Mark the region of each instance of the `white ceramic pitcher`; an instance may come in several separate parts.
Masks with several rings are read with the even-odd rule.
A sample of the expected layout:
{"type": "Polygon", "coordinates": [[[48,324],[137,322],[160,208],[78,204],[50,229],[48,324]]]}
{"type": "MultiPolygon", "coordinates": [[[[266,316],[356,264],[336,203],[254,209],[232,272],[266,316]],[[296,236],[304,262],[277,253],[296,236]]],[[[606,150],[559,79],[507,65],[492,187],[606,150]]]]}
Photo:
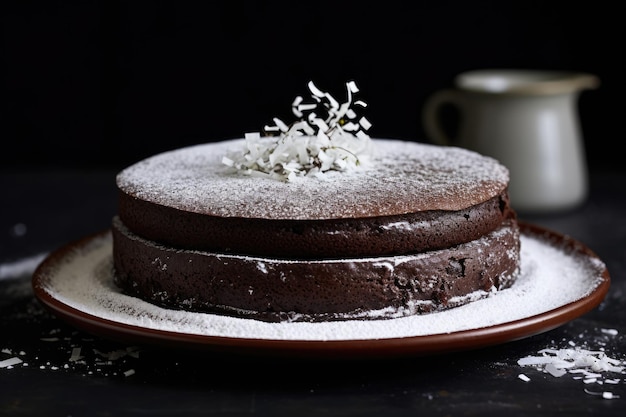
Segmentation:
{"type": "Polygon", "coordinates": [[[509,168],[511,176],[509,188],[512,207],[521,212],[551,212],[575,207],[586,199],[588,192],[588,171],[584,146],[578,118],[577,97],[582,90],[596,88],[600,83],[596,76],[584,73],[534,70],[491,69],[466,72],[456,76],[454,88],[437,91],[426,100],[422,113],[425,132],[432,143],[464,147],[494,157],[509,168]],[[442,110],[444,105],[453,106],[458,112],[458,130],[453,134],[447,135],[442,123],[442,110]]]}

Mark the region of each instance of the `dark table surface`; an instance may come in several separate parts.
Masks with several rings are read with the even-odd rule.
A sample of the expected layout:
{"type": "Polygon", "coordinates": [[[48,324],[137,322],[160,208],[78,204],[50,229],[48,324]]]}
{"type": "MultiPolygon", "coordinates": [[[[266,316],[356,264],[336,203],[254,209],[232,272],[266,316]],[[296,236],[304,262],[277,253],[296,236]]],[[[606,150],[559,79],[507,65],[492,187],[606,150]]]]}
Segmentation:
{"type": "Polygon", "coordinates": [[[518,366],[517,360],[546,348],[566,349],[574,345],[591,350],[604,349],[607,355],[623,362],[626,356],[626,174],[592,173],[590,197],[583,206],[568,212],[546,216],[519,215],[522,219],[575,238],[595,252],[607,264],[612,284],[604,301],[590,312],[555,329],[525,339],[474,350],[439,355],[361,360],[311,360],[287,358],[256,358],[152,346],[135,346],[100,338],[72,327],[45,310],[34,296],[30,285],[33,266],[51,251],[81,237],[107,228],[116,210],[115,172],[30,171],[26,172],[0,172],[2,195],[0,226],[0,415],[94,416],[153,415],[234,415],[302,416],[307,415],[374,416],[435,415],[447,416],[526,415],[623,415],[626,405],[626,374],[606,373],[598,380],[618,383],[585,383],[570,373],[557,378],[539,369],[518,366]],[[605,399],[597,393],[612,392],[614,399],[605,399]],[[519,379],[519,373],[530,377],[530,382],[519,379]],[[13,357],[22,362],[8,365],[13,357]],[[79,347],[81,359],[75,358],[79,347]]]}

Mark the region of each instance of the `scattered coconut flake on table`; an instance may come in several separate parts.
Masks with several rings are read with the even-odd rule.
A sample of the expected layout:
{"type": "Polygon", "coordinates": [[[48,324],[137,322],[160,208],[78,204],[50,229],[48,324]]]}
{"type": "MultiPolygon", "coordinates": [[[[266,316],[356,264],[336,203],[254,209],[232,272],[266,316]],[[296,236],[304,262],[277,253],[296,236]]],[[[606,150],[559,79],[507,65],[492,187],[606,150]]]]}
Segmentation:
{"type": "MultiPolygon", "coordinates": [[[[618,384],[626,380],[626,378],[619,375],[626,375],[626,360],[609,357],[602,348],[598,350],[591,350],[576,346],[575,342],[570,340],[567,348],[547,348],[537,351],[538,355],[532,355],[521,358],[516,362],[523,367],[533,367],[537,370],[555,377],[559,378],[565,375],[570,375],[575,379],[581,380],[585,385],[594,384],[604,386],[618,384]]],[[[585,388],[585,392],[591,395],[598,395],[605,399],[616,399],[621,397],[607,390],[597,391],[585,388]]],[[[601,329],[601,333],[612,336],[616,336],[618,332],[614,329],[601,329]]],[[[530,381],[530,378],[521,373],[518,377],[526,382],[530,381]]]]}
{"type": "Polygon", "coordinates": [[[12,357],[7,359],[0,361],[0,368],[9,368],[14,366],[15,365],[22,363],[21,359],[17,357],[12,357]]]}
{"type": "MultiPolygon", "coordinates": [[[[17,366],[28,367],[30,363],[25,360],[32,361],[39,370],[61,370],[82,372],[86,375],[100,374],[106,376],[118,375],[129,377],[135,374],[135,368],[128,368],[139,359],[141,349],[137,346],[129,346],[124,348],[107,351],[94,348],[84,348],[75,344],[84,343],[91,347],[96,339],[82,337],[80,332],[73,332],[60,338],[56,338],[55,342],[59,350],[69,350],[68,358],[63,359],[41,356],[41,350],[36,354],[19,351],[19,357],[12,349],[4,348],[0,353],[10,356],[6,359],[0,360],[0,369],[12,369],[17,366]]],[[[56,333],[59,329],[55,329],[51,332],[56,333]]]]}
{"type": "Polygon", "coordinates": [[[527,235],[521,236],[521,275],[512,287],[498,292],[485,299],[441,312],[384,320],[340,321],[316,323],[299,322],[291,323],[274,323],[202,313],[165,309],[136,298],[122,294],[113,282],[111,236],[107,234],[96,238],[58,261],[41,278],[46,292],[58,302],[93,316],[139,327],[170,332],[239,338],[282,340],[366,340],[441,334],[493,326],[544,313],[589,295],[602,282],[601,273],[605,267],[599,259],[578,254],[573,255],[538,238],[527,235]]]}
{"type": "Polygon", "coordinates": [[[72,350],[71,357],[70,355],[69,361],[72,362],[77,361],[83,359],[83,356],[81,356],[81,348],[79,347],[74,347],[72,350]]]}

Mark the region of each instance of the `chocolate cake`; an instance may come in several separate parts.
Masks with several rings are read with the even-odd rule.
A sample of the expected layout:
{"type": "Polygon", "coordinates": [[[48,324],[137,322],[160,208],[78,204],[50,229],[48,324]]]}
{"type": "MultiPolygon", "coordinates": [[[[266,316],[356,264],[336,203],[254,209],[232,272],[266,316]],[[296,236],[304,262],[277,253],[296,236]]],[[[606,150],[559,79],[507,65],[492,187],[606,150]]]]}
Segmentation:
{"type": "Polygon", "coordinates": [[[348,83],[348,104],[341,106],[310,83],[315,105],[306,105],[296,99],[293,112],[302,119],[289,126],[275,118],[275,136],[252,134],[242,138],[181,148],[150,157],[118,173],[119,211],[112,224],[115,283],[127,293],[165,307],[236,316],[267,321],[315,321],[393,318],[456,307],[493,294],[512,285],[519,272],[519,228],[508,198],[509,170],[494,159],[464,149],[388,139],[371,139],[365,132],[370,124],[352,110],[355,87],[348,83]],[[327,113],[320,119],[320,107],[327,113]]]}

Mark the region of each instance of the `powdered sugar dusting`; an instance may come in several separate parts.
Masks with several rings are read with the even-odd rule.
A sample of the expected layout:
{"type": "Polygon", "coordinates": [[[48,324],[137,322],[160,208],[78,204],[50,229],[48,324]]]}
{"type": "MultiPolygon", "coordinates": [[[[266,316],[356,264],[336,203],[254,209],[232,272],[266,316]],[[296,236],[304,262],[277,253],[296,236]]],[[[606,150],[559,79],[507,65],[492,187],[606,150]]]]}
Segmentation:
{"type": "Polygon", "coordinates": [[[488,298],[442,312],[385,320],[346,321],[315,323],[298,322],[292,323],[272,323],[200,313],[164,309],[135,298],[123,295],[113,283],[110,234],[92,240],[82,248],[47,266],[40,271],[45,291],[61,303],[91,315],[121,323],[164,331],[211,336],[279,340],[361,340],[442,334],[502,324],[540,314],[578,300],[590,294],[601,283],[604,264],[599,259],[579,254],[573,254],[533,236],[522,235],[521,267],[523,272],[511,288],[499,291],[488,298]]]}
{"type": "Polygon", "coordinates": [[[389,139],[372,139],[373,156],[367,165],[352,171],[329,171],[322,177],[296,177],[288,182],[256,177],[234,172],[222,163],[223,155],[241,148],[245,139],[234,139],[221,142],[197,145],[162,153],[139,162],[120,172],[117,177],[117,185],[125,193],[150,202],[178,209],[216,216],[279,219],[320,219],[386,216],[428,210],[459,210],[485,201],[503,191],[508,185],[509,171],[496,160],[462,148],[446,147],[389,139]]]}

